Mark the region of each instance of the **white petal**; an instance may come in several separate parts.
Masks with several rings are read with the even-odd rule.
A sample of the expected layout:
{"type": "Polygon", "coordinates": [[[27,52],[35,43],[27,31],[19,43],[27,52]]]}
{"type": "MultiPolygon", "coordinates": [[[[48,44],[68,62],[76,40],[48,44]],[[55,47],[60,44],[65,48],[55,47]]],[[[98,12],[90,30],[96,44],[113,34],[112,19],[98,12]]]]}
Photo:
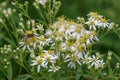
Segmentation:
{"type": "Polygon", "coordinates": [[[39,72],[40,71],[40,67],[42,66],[38,65],[37,72],[39,72]]]}
{"type": "Polygon", "coordinates": [[[39,63],[32,63],[31,66],[34,66],[38,64],[39,63]]]}

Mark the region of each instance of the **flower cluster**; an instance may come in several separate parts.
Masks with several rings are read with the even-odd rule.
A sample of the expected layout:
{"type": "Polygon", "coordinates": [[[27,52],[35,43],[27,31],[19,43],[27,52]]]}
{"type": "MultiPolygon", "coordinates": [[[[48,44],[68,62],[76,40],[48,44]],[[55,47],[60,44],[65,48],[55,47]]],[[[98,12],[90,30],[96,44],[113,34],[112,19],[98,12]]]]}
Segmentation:
{"type": "MultiPolygon", "coordinates": [[[[94,30],[89,30],[85,29],[84,24],[85,23],[78,23],[74,21],[70,20],[67,20],[63,17],[59,17],[57,21],[52,24],[54,25],[50,25],[50,27],[45,30],[44,28],[43,31],[44,32],[46,33],[41,34],[37,33],[36,29],[37,30],[39,31],[38,27],[35,29],[33,29],[30,31],[27,31],[24,36],[20,43],[20,47],[23,47],[23,50],[27,50],[32,53],[35,53],[34,55],[37,55],[32,62],[31,66],[35,66],[36,65],[38,66],[37,70],[39,73],[41,67],[48,69],[48,71],[52,71],[55,72],[61,68],[59,67],[63,67],[61,66],[63,65],[59,64],[59,59],[61,59],[63,64],[67,65],[67,67],[75,69],[77,68],[75,67],[82,66],[82,64],[87,64],[89,68],[90,67],[93,68],[93,67],[97,69],[103,67],[105,63],[104,61],[100,59],[101,57],[102,56],[97,53],[96,55],[89,55],[87,52],[88,46],[93,44],[97,41],[99,41],[99,40],[96,35],[96,31],[94,30]],[[39,54],[33,51],[35,51],[35,49],[38,49],[40,54],[39,54]],[[54,68],[55,69],[50,69],[50,68],[54,68]],[[34,30],[33,32],[32,30],[34,30]]],[[[90,17],[89,20],[94,19],[93,17],[90,17]]],[[[87,23],[86,21],[85,24],[87,23]]]]}
{"type": "Polygon", "coordinates": [[[48,70],[51,71],[55,72],[61,67],[55,66],[56,60],[59,58],[57,57],[59,56],[55,55],[54,51],[50,50],[46,51],[45,49],[42,54],[41,52],[40,55],[36,57],[36,60],[32,60],[33,63],[30,65],[33,66],[38,65],[37,71],[39,72],[40,71],[40,67],[47,68],[45,69],[52,68],[48,70]],[[49,67],[49,65],[50,65],[50,66],[49,67]]]}
{"type": "Polygon", "coordinates": [[[84,24],[87,24],[88,25],[90,30],[96,30],[103,27],[103,28],[107,28],[111,29],[112,27],[112,26],[108,21],[110,20],[106,20],[102,15],[98,15],[96,12],[92,12],[88,14],[88,18],[89,17],[87,22],[84,24]]]}
{"type": "Polygon", "coordinates": [[[4,67],[5,69],[9,67],[10,65],[10,61],[11,57],[12,56],[8,57],[11,53],[12,52],[12,48],[11,45],[5,45],[2,47],[0,47],[0,54],[1,58],[0,59],[1,63],[1,67],[4,67]]]}

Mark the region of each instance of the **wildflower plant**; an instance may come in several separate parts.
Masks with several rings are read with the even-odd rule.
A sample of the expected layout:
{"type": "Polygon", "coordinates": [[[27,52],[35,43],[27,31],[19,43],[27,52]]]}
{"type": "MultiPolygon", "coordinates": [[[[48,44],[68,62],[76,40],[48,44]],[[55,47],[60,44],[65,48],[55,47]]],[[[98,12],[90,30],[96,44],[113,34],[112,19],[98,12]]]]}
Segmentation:
{"type": "Polygon", "coordinates": [[[1,26],[0,31],[5,30],[5,33],[0,33],[3,35],[3,39],[5,40],[4,46],[1,46],[0,51],[0,62],[1,66],[0,70],[1,74],[1,79],[6,80],[41,80],[119,80],[120,78],[120,61],[120,57],[115,54],[114,52],[110,51],[109,50],[107,54],[99,52],[93,49],[93,45],[98,43],[101,39],[104,36],[112,30],[116,30],[115,31],[118,36],[119,33],[118,28],[112,23],[103,16],[98,14],[97,12],[91,12],[87,15],[89,19],[85,20],[84,18],[79,17],[75,20],[69,19],[64,16],[56,17],[58,11],[60,6],[61,6],[61,2],[60,1],[52,0],[35,0],[31,2],[32,4],[28,1],[21,2],[16,0],[13,1],[12,3],[11,1],[12,7],[6,9],[2,8],[2,15],[0,19],[0,24],[1,26]],[[117,60],[116,65],[111,66],[111,61],[114,56],[117,60]],[[34,18],[32,13],[32,16],[30,8],[32,7],[33,8],[36,15],[34,18]]]}

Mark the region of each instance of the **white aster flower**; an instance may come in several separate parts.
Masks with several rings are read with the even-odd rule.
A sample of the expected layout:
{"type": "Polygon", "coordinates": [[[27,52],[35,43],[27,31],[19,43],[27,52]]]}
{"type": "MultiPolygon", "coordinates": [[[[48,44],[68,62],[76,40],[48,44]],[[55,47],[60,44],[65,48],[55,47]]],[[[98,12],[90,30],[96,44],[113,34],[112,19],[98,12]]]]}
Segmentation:
{"type": "Polygon", "coordinates": [[[85,64],[83,63],[87,64],[91,62],[88,61],[92,58],[89,56],[89,53],[83,53],[82,63],[85,64]]]}
{"type": "Polygon", "coordinates": [[[89,40],[93,43],[96,41],[100,41],[99,40],[96,36],[96,31],[91,31],[89,40]]]}
{"type": "Polygon", "coordinates": [[[67,66],[71,68],[75,68],[74,69],[76,68],[76,63],[80,65],[81,65],[79,56],[76,54],[68,54],[67,56],[66,54],[65,61],[63,62],[68,62],[68,65],[67,66]]]}
{"type": "Polygon", "coordinates": [[[98,56],[92,55],[91,59],[89,59],[89,62],[91,62],[91,66],[97,67],[96,66],[102,61],[98,59],[102,56],[100,55],[98,56]]]}
{"type": "Polygon", "coordinates": [[[70,24],[69,29],[68,28],[65,32],[66,35],[72,35],[75,31],[75,27],[77,26],[73,25],[71,25],[70,24]]]}
{"type": "Polygon", "coordinates": [[[61,51],[65,52],[67,49],[66,43],[61,43],[60,46],[61,51]]]}
{"type": "Polygon", "coordinates": [[[30,40],[27,38],[25,38],[21,40],[19,44],[21,45],[18,47],[22,47],[23,50],[27,50],[26,49],[30,51],[31,50],[30,47],[30,40]]]}
{"type": "Polygon", "coordinates": [[[102,15],[98,15],[97,12],[92,12],[87,15],[89,17],[88,20],[98,20],[102,18],[103,16],[102,15]]]}
{"type": "Polygon", "coordinates": [[[45,36],[50,37],[51,37],[53,33],[52,30],[47,29],[45,35],[45,36]]]}
{"type": "Polygon", "coordinates": [[[88,14],[89,18],[88,19],[89,21],[84,24],[87,24],[91,27],[89,28],[91,31],[92,27],[95,31],[98,27],[99,28],[104,27],[102,28],[107,28],[111,29],[111,27],[112,25],[108,22],[109,21],[104,18],[102,17],[104,16],[99,15],[95,12],[92,12],[88,14]],[[91,24],[91,25],[90,26],[90,24],[91,24]]]}
{"type": "Polygon", "coordinates": [[[44,30],[43,25],[41,24],[36,25],[37,28],[35,29],[40,31],[43,32],[44,30]]]}
{"type": "Polygon", "coordinates": [[[84,52],[75,51],[77,52],[75,53],[81,60],[83,58],[83,54],[84,52]]]}
{"type": "Polygon", "coordinates": [[[100,60],[95,66],[96,69],[101,68],[103,68],[105,63],[105,62],[102,61],[104,60],[100,60]]]}
{"type": "Polygon", "coordinates": [[[97,30],[98,23],[99,22],[94,20],[90,20],[86,22],[87,23],[84,23],[88,25],[90,30],[91,30],[94,29],[92,30],[97,30]]]}
{"type": "Polygon", "coordinates": [[[38,34],[37,33],[33,33],[33,31],[26,31],[26,33],[25,33],[23,38],[22,39],[19,44],[21,45],[18,47],[23,47],[23,50],[27,49],[27,50],[31,51],[33,47],[33,49],[35,49],[37,45],[38,41],[38,37],[37,36],[38,34]]]}
{"type": "Polygon", "coordinates": [[[54,63],[58,58],[59,57],[55,55],[54,52],[55,51],[49,50],[48,51],[46,50],[43,51],[45,55],[43,58],[43,63],[46,65],[48,65],[48,63],[54,63]]]}
{"type": "Polygon", "coordinates": [[[43,63],[43,59],[39,56],[38,57],[37,55],[36,60],[32,60],[32,62],[31,66],[33,66],[37,65],[38,67],[37,68],[37,72],[39,72],[41,67],[41,66],[45,68],[48,67],[43,63]]]}
{"type": "Polygon", "coordinates": [[[111,28],[111,24],[104,18],[102,18],[99,23],[99,26],[106,28],[111,28]]]}
{"type": "Polygon", "coordinates": [[[57,66],[56,67],[53,63],[51,67],[50,65],[50,69],[47,71],[51,72],[55,72],[57,71],[62,67],[57,66]]]}
{"type": "Polygon", "coordinates": [[[31,44],[33,47],[35,49],[37,45],[38,41],[38,37],[34,36],[30,38],[31,44]]]}
{"type": "Polygon", "coordinates": [[[44,46],[46,43],[46,37],[45,39],[44,35],[41,35],[39,38],[40,46],[44,46]]]}

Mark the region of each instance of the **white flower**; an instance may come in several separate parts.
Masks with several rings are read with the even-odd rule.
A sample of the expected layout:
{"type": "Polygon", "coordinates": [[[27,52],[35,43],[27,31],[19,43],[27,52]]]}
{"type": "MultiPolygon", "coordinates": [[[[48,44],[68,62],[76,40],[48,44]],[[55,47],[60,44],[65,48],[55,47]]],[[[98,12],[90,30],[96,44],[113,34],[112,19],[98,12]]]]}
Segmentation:
{"type": "Polygon", "coordinates": [[[104,28],[108,28],[111,29],[112,27],[112,25],[108,22],[109,21],[104,18],[102,17],[104,16],[99,15],[95,12],[92,12],[88,14],[89,18],[88,19],[89,21],[84,24],[88,24],[90,27],[89,28],[90,30],[93,29],[95,30],[102,27],[104,28]]]}
{"type": "Polygon", "coordinates": [[[37,65],[38,67],[37,68],[37,72],[39,72],[41,67],[41,66],[45,68],[47,68],[47,66],[43,63],[43,59],[39,56],[38,57],[37,55],[36,60],[32,60],[32,62],[31,66],[33,66],[37,65]]]}
{"type": "Polygon", "coordinates": [[[50,43],[54,43],[53,42],[52,38],[47,38],[45,42],[48,46],[50,43]]]}
{"type": "Polygon", "coordinates": [[[45,3],[48,1],[46,0],[39,0],[39,2],[40,4],[45,5],[45,3]]]}
{"type": "Polygon", "coordinates": [[[76,63],[80,65],[81,65],[79,56],[76,54],[72,54],[70,55],[69,53],[67,56],[66,54],[65,61],[63,62],[68,62],[68,65],[67,66],[71,68],[75,68],[74,69],[76,68],[76,63]]]}
{"type": "Polygon", "coordinates": [[[30,51],[36,48],[38,41],[37,33],[33,33],[33,31],[26,31],[26,33],[25,33],[23,38],[20,42],[19,44],[21,45],[18,47],[23,47],[23,50],[28,49],[30,51]]]}
{"type": "Polygon", "coordinates": [[[50,65],[50,69],[47,71],[51,72],[55,72],[57,71],[62,67],[57,66],[56,67],[53,63],[51,67],[50,65]]]}
{"type": "Polygon", "coordinates": [[[108,21],[104,18],[103,17],[99,23],[99,26],[106,28],[111,28],[111,24],[108,22],[106,22],[108,21]]]}
{"type": "Polygon", "coordinates": [[[41,31],[42,33],[44,30],[43,25],[41,24],[36,25],[37,28],[34,29],[41,31]]]}
{"type": "Polygon", "coordinates": [[[53,63],[58,59],[58,55],[57,57],[52,50],[47,50],[49,51],[45,50],[43,51],[45,55],[43,58],[43,63],[46,65],[48,65],[48,63],[53,63]]]}
{"type": "Polygon", "coordinates": [[[70,47],[72,52],[76,52],[76,50],[77,50],[75,46],[72,46],[70,47]]]}
{"type": "Polygon", "coordinates": [[[98,25],[98,21],[92,20],[90,20],[86,22],[87,23],[84,23],[88,25],[90,30],[93,30],[91,29],[96,30],[98,29],[96,28],[98,25]]]}
{"type": "Polygon", "coordinates": [[[105,63],[104,64],[103,60],[100,60],[95,66],[96,69],[101,68],[103,68],[105,63]]]}
{"type": "Polygon", "coordinates": [[[75,25],[71,25],[70,24],[69,29],[68,28],[65,32],[66,35],[72,35],[75,31],[76,26],[75,25]]]}
{"type": "Polygon", "coordinates": [[[33,47],[35,49],[37,45],[38,41],[38,37],[34,36],[30,38],[31,44],[33,47]]]}
{"type": "Polygon", "coordinates": [[[61,51],[65,52],[67,50],[67,46],[66,43],[61,43],[60,46],[61,51]]]}
{"type": "Polygon", "coordinates": [[[42,46],[43,47],[46,43],[46,37],[45,39],[44,35],[41,35],[39,38],[40,46],[42,46]]]}
{"type": "Polygon", "coordinates": [[[39,37],[40,40],[39,39],[40,44],[41,48],[42,47],[46,45],[48,45],[53,42],[51,38],[45,38],[44,36],[40,36],[40,39],[39,37]]]}
{"type": "Polygon", "coordinates": [[[81,33],[83,34],[78,38],[77,37],[78,42],[77,40],[78,44],[77,42],[78,45],[80,42],[80,46],[82,43],[82,47],[83,45],[85,49],[86,47],[86,43],[88,45],[94,43],[95,41],[99,41],[99,40],[96,36],[96,31],[91,31],[83,30],[85,31],[81,33]]]}
{"type": "Polygon", "coordinates": [[[52,30],[47,29],[45,35],[46,36],[48,37],[49,35],[49,37],[52,36],[53,33],[52,30]]]}
{"type": "Polygon", "coordinates": [[[30,51],[31,50],[30,47],[30,40],[27,38],[25,38],[21,40],[19,44],[21,45],[18,47],[24,47],[21,49],[25,50],[26,49],[30,51]]]}
{"type": "Polygon", "coordinates": [[[90,67],[94,67],[95,69],[102,68],[103,67],[105,63],[104,64],[103,60],[100,60],[101,55],[98,53],[96,53],[96,56],[94,55],[91,56],[93,57],[89,56],[89,53],[85,54],[86,53],[83,53],[84,57],[82,58],[82,62],[88,64],[90,64],[89,68],[90,67]]]}
{"type": "Polygon", "coordinates": [[[98,64],[102,61],[98,59],[102,56],[100,55],[98,56],[92,55],[91,59],[89,59],[89,62],[91,62],[91,66],[95,66],[94,67],[98,66],[98,64]]]}
{"type": "Polygon", "coordinates": [[[89,53],[83,53],[82,63],[84,64],[85,62],[86,64],[91,63],[88,61],[92,58],[89,56],[89,53]]]}
{"type": "Polygon", "coordinates": [[[89,40],[93,43],[96,41],[100,41],[99,40],[96,36],[96,31],[92,31],[90,32],[90,36],[89,40]]]}
{"type": "Polygon", "coordinates": [[[102,15],[98,15],[97,12],[92,12],[87,15],[89,17],[88,20],[98,20],[102,18],[103,16],[102,15]]]}

